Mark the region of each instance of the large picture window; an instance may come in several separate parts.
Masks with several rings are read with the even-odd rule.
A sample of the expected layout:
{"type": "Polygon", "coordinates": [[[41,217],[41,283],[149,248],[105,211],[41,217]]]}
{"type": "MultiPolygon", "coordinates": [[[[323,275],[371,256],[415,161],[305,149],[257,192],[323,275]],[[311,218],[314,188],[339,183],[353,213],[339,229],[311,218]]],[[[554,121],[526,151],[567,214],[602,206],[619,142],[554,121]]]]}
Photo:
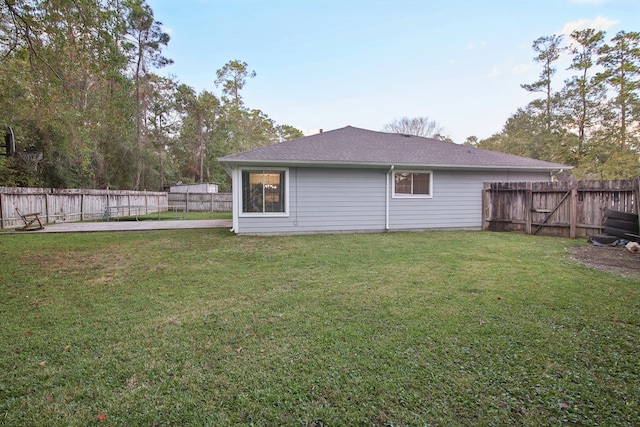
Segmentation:
{"type": "Polygon", "coordinates": [[[431,197],[432,187],[432,172],[408,172],[398,171],[394,173],[394,197],[431,197]]]}
{"type": "Polygon", "coordinates": [[[285,183],[286,171],[282,170],[247,170],[242,172],[242,213],[286,213],[285,196],[285,183]]]}

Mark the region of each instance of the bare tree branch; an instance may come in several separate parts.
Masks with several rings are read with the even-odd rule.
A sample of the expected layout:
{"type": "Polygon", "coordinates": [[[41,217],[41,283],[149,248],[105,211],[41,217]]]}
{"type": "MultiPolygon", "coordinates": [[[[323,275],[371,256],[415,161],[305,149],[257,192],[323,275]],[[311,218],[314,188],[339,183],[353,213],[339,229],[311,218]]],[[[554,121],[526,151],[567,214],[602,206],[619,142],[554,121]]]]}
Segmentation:
{"type": "Polygon", "coordinates": [[[399,120],[397,119],[383,127],[383,131],[391,133],[398,133],[411,135],[448,141],[450,140],[444,133],[443,127],[437,122],[426,117],[421,117],[409,118],[405,116],[399,120]]]}

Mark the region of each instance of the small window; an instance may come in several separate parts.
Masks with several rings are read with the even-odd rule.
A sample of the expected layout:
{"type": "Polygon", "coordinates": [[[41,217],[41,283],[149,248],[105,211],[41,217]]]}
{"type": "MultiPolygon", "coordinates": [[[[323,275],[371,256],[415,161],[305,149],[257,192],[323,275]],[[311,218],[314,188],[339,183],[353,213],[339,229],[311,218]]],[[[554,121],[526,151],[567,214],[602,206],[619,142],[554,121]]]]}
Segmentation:
{"type": "Polygon", "coordinates": [[[262,170],[258,171],[242,171],[242,185],[243,213],[286,213],[285,196],[285,179],[286,171],[278,170],[262,170]]]}
{"type": "Polygon", "coordinates": [[[431,179],[432,175],[431,172],[404,172],[400,171],[394,173],[394,197],[431,197],[431,179]]]}

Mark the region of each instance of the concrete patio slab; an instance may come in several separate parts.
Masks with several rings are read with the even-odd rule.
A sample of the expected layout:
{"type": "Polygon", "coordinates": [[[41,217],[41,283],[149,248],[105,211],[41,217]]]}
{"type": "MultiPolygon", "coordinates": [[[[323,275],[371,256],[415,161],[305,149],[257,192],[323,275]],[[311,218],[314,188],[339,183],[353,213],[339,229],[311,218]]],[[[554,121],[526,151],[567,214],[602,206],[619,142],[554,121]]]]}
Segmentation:
{"type": "Polygon", "coordinates": [[[44,229],[27,231],[16,231],[7,233],[33,234],[42,233],[62,233],[85,232],[105,232],[128,231],[162,230],[185,229],[232,228],[232,220],[169,220],[163,221],[145,220],[143,221],[118,221],[96,222],[85,222],[46,224],[44,229]]]}

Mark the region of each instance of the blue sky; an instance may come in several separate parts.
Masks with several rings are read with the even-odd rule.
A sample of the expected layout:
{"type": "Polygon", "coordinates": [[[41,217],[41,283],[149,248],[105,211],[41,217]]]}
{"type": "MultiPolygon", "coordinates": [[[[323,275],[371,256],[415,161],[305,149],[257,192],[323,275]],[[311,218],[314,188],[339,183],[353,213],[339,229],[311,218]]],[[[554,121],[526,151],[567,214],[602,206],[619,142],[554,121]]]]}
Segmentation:
{"type": "MultiPolygon", "coordinates": [[[[215,71],[231,60],[245,61],[257,75],[248,81],[243,92],[245,106],[261,110],[278,123],[295,126],[307,134],[351,125],[381,131],[384,125],[402,117],[426,116],[438,122],[455,142],[462,143],[471,135],[484,139],[501,130],[508,117],[537,97],[521,89],[520,85],[538,80],[541,67],[533,62],[532,41],[542,36],[565,33],[588,27],[605,30],[609,38],[619,31],[640,31],[640,0],[262,0],[146,0],[172,38],[164,53],[176,63],[160,71],[164,75],[170,74],[198,91],[207,90],[219,95],[220,91],[215,85],[215,71]]],[[[558,65],[557,90],[561,86],[567,62],[558,65]]]]}

